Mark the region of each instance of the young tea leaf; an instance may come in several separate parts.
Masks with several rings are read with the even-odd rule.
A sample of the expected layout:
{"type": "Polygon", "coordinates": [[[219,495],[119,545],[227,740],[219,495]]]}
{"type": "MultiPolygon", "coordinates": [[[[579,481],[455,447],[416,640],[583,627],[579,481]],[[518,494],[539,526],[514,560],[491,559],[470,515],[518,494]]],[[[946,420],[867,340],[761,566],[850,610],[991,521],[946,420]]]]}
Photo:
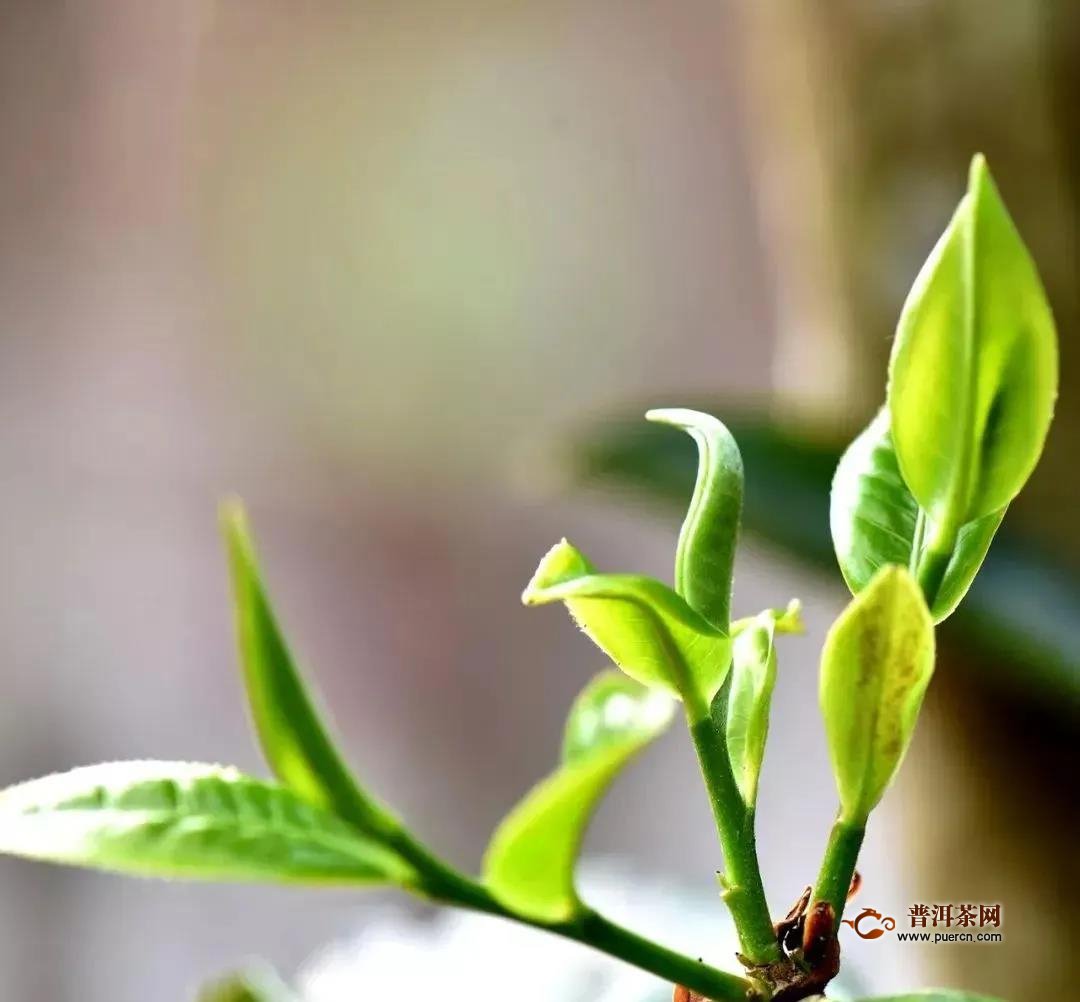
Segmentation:
{"type": "MultiPolygon", "coordinates": [[[[831,490],[830,524],[836,554],[843,576],[854,595],[866,587],[880,568],[893,563],[916,570],[922,556],[922,547],[916,545],[916,536],[925,537],[925,531],[919,528],[920,506],[903,481],[892,442],[888,410],[883,408],[869,425],[853,442],[839,463],[831,490]]],[[[985,557],[995,533],[1005,515],[1004,507],[961,527],[930,605],[935,623],[948,617],[966,594],[985,557]]]]}
{"type": "Polygon", "coordinates": [[[491,892],[506,908],[536,921],[552,923],[570,920],[580,908],[574,884],[574,868],[586,827],[598,802],[614,778],[633,756],[663,731],[673,717],[673,700],[612,670],[598,675],[579,696],[571,710],[565,730],[561,767],[535,787],[498,827],[488,848],[484,865],[485,882],[491,892]]]}
{"type": "Polygon", "coordinates": [[[269,765],[279,779],[306,800],[334,812],[364,830],[384,834],[401,828],[397,821],[355,782],[327,731],[295,663],[264,588],[245,512],[235,501],[222,507],[222,523],[228,550],[233,585],[237,637],[249,703],[259,741],[269,765]]]}
{"type": "Polygon", "coordinates": [[[684,700],[691,718],[700,719],[707,715],[710,702],[724,681],[730,664],[731,642],[727,634],[711,625],[672,590],[653,580],[641,576],[596,574],[586,558],[564,539],[546,554],[522,596],[526,605],[539,605],[562,600],[580,627],[626,674],[648,686],[661,688],[684,700]]]}
{"type": "Polygon", "coordinates": [[[304,801],[288,789],[242,775],[234,769],[190,763],[139,761],[91,766],[19,784],[0,792],[0,852],[34,859],[143,876],[212,880],[264,881],[277,883],[412,884],[413,869],[394,853],[362,835],[344,821],[304,801]]]}
{"type": "Polygon", "coordinates": [[[840,797],[842,822],[861,826],[890,783],[907,750],[934,665],[934,638],[932,621],[921,590],[904,568],[892,565],[881,569],[868,586],[853,599],[828,632],[822,654],[820,698],[829,748],[840,797]]]}
{"type": "Polygon", "coordinates": [[[1051,421],[1058,380],[1057,339],[1052,315],[1034,264],[1002,202],[984,160],[977,156],[972,163],[968,190],[949,225],[920,272],[902,310],[890,364],[888,402],[897,457],[906,484],[929,518],[928,552],[918,575],[933,594],[962,526],[1003,509],[1021,489],[1038,460],[1051,421]]]}
{"type": "Polygon", "coordinates": [[[768,728],[771,699],[776,677],[775,620],[769,613],[763,613],[756,623],[741,631],[734,642],[730,687],[727,693],[725,735],[731,767],[742,798],[748,808],[753,809],[756,799],[758,780],[763,759],[768,728]]]}
{"type": "Polygon", "coordinates": [[[737,444],[724,424],[710,415],[689,409],[654,409],[646,413],[647,420],[681,429],[691,435],[697,445],[699,457],[697,478],[689,508],[680,533],[676,554],[675,589],[691,607],[716,627],[726,631],[729,625],[733,566],[743,499],[743,464],[737,444]]]}

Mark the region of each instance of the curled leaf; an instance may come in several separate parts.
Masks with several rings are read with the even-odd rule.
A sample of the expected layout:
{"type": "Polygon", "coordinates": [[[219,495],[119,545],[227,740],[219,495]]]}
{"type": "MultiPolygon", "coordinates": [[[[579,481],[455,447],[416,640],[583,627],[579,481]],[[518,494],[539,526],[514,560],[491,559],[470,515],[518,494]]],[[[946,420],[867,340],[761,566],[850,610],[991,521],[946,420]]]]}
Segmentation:
{"type": "Polygon", "coordinates": [[[711,415],[688,409],[654,409],[646,413],[647,420],[681,429],[693,437],[698,449],[698,473],[691,501],[680,534],[676,553],[675,589],[694,610],[719,629],[727,630],[729,624],[733,566],[743,499],[743,462],[735,440],[724,424],[711,415]]]}
{"type": "Polygon", "coordinates": [[[411,867],[390,850],[359,833],[346,822],[306,802],[286,788],[247,777],[231,768],[189,763],[138,761],[85,767],[16,785],[0,792],[0,852],[36,859],[137,875],[187,879],[356,884],[387,883],[410,885],[415,877],[411,867]]]}
{"type": "Polygon", "coordinates": [[[727,698],[725,731],[728,753],[733,773],[742,798],[747,807],[752,809],[756,801],[757,788],[767,736],[771,699],[776,677],[775,620],[768,612],[760,615],[755,623],[740,632],[734,642],[730,687],[727,698]]]}
{"type": "Polygon", "coordinates": [[[631,575],[596,574],[586,558],[564,539],[546,554],[522,596],[526,605],[539,605],[562,600],[580,627],[627,675],[648,686],[661,688],[686,701],[688,713],[696,720],[708,715],[708,706],[725,679],[730,664],[731,644],[729,636],[709,623],[672,590],[649,578],[631,575]]]}
{"type": "Polygon", "coordinates": [[[921,591],[904,567],[884,567],[863,591],[856,595],[830,629],[822,652],[820,699],[829,748],[840,797],[842,823],[862,825],[890,784],[907,750],[934,665],[934,638],[932,621],[921,591]]]}
{"type": "Polygon", "coordinates": [[[673,716],[674,704],[670,698],[611,670],[599,674],[581,693],[571,709],[565,729],[561,767],[536,786],[503,821],[494,834],[484,860],[484,881],[491,892],[502,904],[519,915],[550,924],[571,919],[581,906],[574,885],[574,870],[584,832],[600,798],[625,764],[665,729],[673,716]]]}
{"type": "Polygon", "coordinates": [[[1057,338],[1052,315],[1034,263],[1005,207],[981,155],[972,162],[968,189],[949,225],[920,272],[902,310],[891,359],[888,399],[894,445],[905,484],[929,518],[928,554],[919,573],[932,596],[962,526],[1002,510],[1022,488],[1038,460],[1051,421],[1058,380],[1057,338]]]}
{"type": "Polygon", "coordinates": [[[232,501],[222,507],[221,519],[228,550],[234,595],[236,631],[250,709],[262,750],[275,775],[298,795],[345,818],[362,829],[385,834],[401,828],[397,821],[356,783],[336,747],[294,661],[263,584],[245,512],[240,504],[232,501]]]}
{"type": "MultiPolygon", "coordinates": [[[[843,576],[853,594],[858,594],[884,565],[895,564],[917,569],[922,560],[926,531],[920,528],[920,507],[901,476],[891,435],[888,409],[884,407],[845,452],[838,466],[831,490],[830,524],[836,554],[843,576]]],[[[955,610],[973,582],[1006,511],[1002,508],[961,526],[953,544],[940,582],[928,598],[934,622],[941,622],[955,610]]]]}

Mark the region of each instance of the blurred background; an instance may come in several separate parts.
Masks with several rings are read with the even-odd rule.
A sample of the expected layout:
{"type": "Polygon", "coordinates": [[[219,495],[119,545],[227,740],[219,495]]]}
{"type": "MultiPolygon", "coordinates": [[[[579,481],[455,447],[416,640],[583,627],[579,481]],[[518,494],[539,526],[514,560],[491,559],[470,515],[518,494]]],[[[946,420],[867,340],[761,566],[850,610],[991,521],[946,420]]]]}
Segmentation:
{"type": "MultiPolygon", "coordinates": [[[[802,597],[809,634],[785,639],[758,823],[773,910],[781,914],[815,872],[834,809],[833,788],[815,703],[820,638],[848,596],[828,554],[827,488],[835,455],[881,400],[891,332],[908,285],[962,192],[971,153],[983,150],[1044,275],[1062,334],[1062,398],[1043,464],[1011,514],[981,582],[942,640],[943,658],[907,769],[869,831],[862,900],[905,926],[911,902],[1001,902],[1005,943],[918,948],[889,939],[844,944],[865,985],[880,992],[942,983],[1027,1000],[1068,997],[1080,974],[1070,940],[1077,868],[1076,725],[1080,712],[1078,390],[1076,259],[1080,198],[1080,12],[1067,0],[754,3],[750,0],[417,3],[158,0],[4,3],[0,32],[0,782],[117,757],[218,759],[261,771],[244,715],[214,509],[230,491],[248,500],[282,618],[328,701],[360,775],[457,863],[474,867],[499,816],[554,762],[563,714],[598,658],[559,610],[525,611],[517,597],[545,549],[565,533],[602,567],[667,576],[693,464],[685,443],[639,426],[647,405],[706,405],[740,430],[748,469],[748,513],[734,601],[742,614],[802,597]]],[[[380,896],[136,882],[0,859],[0,968],[10,1000],[104,1002],[188,998],[201,979],[254,955],[266,957],[290,977],[316,948],[363,929],[380,896]]],[[[618,857],[630,881],[712,891],[718,852],[686,736],[673,731],[620,781],[590,834],[589,850],[618,857]]]]}

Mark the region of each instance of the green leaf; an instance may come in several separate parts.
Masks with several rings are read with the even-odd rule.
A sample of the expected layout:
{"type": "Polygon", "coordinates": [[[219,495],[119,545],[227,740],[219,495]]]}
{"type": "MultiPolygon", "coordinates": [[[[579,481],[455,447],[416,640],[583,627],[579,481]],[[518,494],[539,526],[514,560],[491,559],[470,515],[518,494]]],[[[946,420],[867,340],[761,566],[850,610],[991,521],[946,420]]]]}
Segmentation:
{"type": "MultiPolygon", "coordinates": [[[[868,427],[854,440],[837,467],[831,493],[830,523],[836,555],[843,575],[853,594],[858,594],[884,565],[894,564],[917,568],[923,551],[913,555],[919,530],[919,505],[902,478],[890,433],[888,409],[883,408],[868,427]]],[[[1005,513],[1005,507],[961,527],[930,605],[934,622],[941,622],[955,610],[976,576],[1005,513]]]]}
{"type": "Polygon", "coordinates": [[[682,429],[694,439],[699,453],[698,472],[694,491],[678,540],[675,569],[675,590],[696,611],[716,627],[726,631],[729,627],[733,566],[743,499],[743,463],[737,444],[724,424],[710,415],[689,409],[653,409],[645,417],[650,421],[682,429]]]}
{"type": "Polygon", "coordinates": [[[829,748],[840,797],[842,822],[860,826],[885,792],[905,755],[934,665],[934,638],[932,622],[921,590],[904,567],[884,567],[863,591],[856,595],[830,629],[823,648],[820,684],[820,699],[829,748]]]}
{"type": "Polygon", "coordinates": [[[685,601],[661,583],[641,576],[596,574],[586,558],[564,539],[546,554],[522,596],[526,605],[539,605],[562,600],[580,627],[626,674],[648,686],[661,688],[684,700],[691,719],[704,719],[708,714],[708,706],[725,679],[730,663],[731,639],[688,606],[685,601]]]}
{"type": "Polygon", "coordinates": [[[539,922],[554,923],[570,920],[581,907],[574,885],[574,869],[584,832],[600,799],[616,775],[632,757],[664,730],[673,716],[673,700],[612,670],[595,677],[573,704],[565,730],[561,767],[536,786],[503,821],[492,838],[484,863],[485,882],[493,895],[508,909],[539,922]]]}
{"type": "Polygon", "coordinates": [[[919,991],[887,996],[879,996],[859,1000],[859,1002],[1005,1002],[999,998],[956,990],[940,989],[927,989],[919,991]]]}
{"type": "Polygon", "coordinates": [[[741,631],[734,641],[732,674],[728,693],[725,732],[727,749],[733,773],[744,803],[751,810],[756,802],[757,787],[767,735],[771,700],[776,676],[776,655],[774,641],[776,618],[768,612],[760,615],[755,624],[741,631]]]}
{"type": "Polygon", "coordinates": [[[222,507],[222,525],[228,549],[234,594],[236,630],[250,708],[263,753],[276,776],[299,796],[342,817],[364,830],[384,834],[400,829],[400,824],[356,783],[330,737],[297,668],[262,582],[245,511],[238,502],[229,502],[222,507]]]}
{"type": "MultiPolygon", "coordinates": [[[[979,664],[979,685],[996,687],[1006,699],[1016,699],[1062,720],[1080,711],[1080,616],[1080,579],[1059,550],[1051,551],[1005,520],[972,587],[946,625],[952,641],[970,656],[964,660],[979,664]]],[[[843,451],[834,441],[813,439],[805,425],[779,425],[763,414],[739,409],[736,403],[712,399],[699,401],[700,408],[724,413],[746,463],[746,481],[742,531],[760,545],[811,570],[834,571],[836,557],[829,530],[829,488],[843,451]]],[[[698,466],[691,440],[672,439],[663,429],[639,420],[639,407],[631,406],[627,411],[593,419],[563,446],[560,468],[572,483],[634,500],[645,513],[651,508],[666,515],[682,511],[698,466]]]]}
{"type": "Polygon", "coordinates": [[[297,998],[271,969],[261,966],[226,976],[203,987],[198,994],[197,1002],[297,1002],[297,998]]]}
{"type": "Polygon", "coordinates": [[[141,761],[91,766],[19,784],[0,792],[0,852],[28,858],[138,875],[188,879],[357,884],[386,883],[411,884],[413,870],[394,853],[362,835],[344,821],[304,801],[288,789],[242,775],[232,768],[188,763],[141,761]]]}
{"type": "Polygon", "coordinates": [[[1022,488],[1038,460],[1051,421],[1058,380],[1057,339],[1052,315],[1034,264],[1002,202],[982,156],[972,162],[968,190],[949,225],[917,277],[901,314],[891,360],[888,399],[897,458],[906,484],[930,519],[927,541],[941,572],[961,526],[1003,509],[1022,488]]]}

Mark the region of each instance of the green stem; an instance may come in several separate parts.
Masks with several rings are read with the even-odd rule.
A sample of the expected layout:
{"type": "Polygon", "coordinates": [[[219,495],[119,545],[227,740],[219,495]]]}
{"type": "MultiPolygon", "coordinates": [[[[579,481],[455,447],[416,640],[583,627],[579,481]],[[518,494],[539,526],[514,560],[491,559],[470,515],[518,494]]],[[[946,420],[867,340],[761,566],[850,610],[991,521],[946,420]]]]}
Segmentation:
{"type": "Polygon", "coordinates": [[[853,877],[865,833],[865,823],[855,824],[838,819],[832,828],[814,892],[813,902],[826,901],[832,905],[835,918],[834,928],[838,929],[853,877]]]}
{"type": "Polygon", "coordinates": [[[765,894],[757,855],[754,812],[745,805],[732,772],[724,738],[706,711],[703,716],[700,710],[688,719],[691,733],[716,824],[725,866],[723,877],[724,897],[738,932],[743,956],[754,965],[776,963],[782,959],[765,894]]]}
{"type": "Polygon", "coordinates": [[[717,1002],[745,1002],[753,986],[747,980],[661,946],[612,922],[593,910],[584,906],[579,914],[567,922],[541,925],[507,910],[484,887],[450,867],[407,833],[401,830],[393,839],[394,848],[417,867],[422,881],[417,891],[434,900],[518,922],[584,944],[653,974],[672,984],[678,984],[717,1002]]]}

